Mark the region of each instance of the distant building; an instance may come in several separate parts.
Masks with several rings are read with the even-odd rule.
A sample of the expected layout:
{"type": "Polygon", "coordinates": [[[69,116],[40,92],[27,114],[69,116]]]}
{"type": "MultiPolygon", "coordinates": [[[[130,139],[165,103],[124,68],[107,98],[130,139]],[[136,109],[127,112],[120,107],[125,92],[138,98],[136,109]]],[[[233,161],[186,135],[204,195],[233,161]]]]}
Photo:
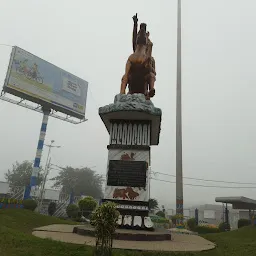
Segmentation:
{"type": "MultiPolygon", "coordinates": [[[[198,209],[198,213],[199,223],[202,224],[210,224],[218,226],[220,223],[224,221],[225,212],[225,208],[224,205],[218,204],[204,204],[206,205],[195,206],[188,209],[184,209],[184,217],[185,219],[194,218],[195,216],[195,211],[196,207],[198,209]]],[[[232,207],[228,207],[229,213],[229,222],[232,230],[233,229],[237,229],[238,227],[238,220],[241,219],[250,219],[249,216],[249,211],[247,210],[240,210],[232,209],[232,207]]],[[[167,217],[171,219],[171,216],[175,215],[175,210],[171,209],[167,209],[167,217]]]]}

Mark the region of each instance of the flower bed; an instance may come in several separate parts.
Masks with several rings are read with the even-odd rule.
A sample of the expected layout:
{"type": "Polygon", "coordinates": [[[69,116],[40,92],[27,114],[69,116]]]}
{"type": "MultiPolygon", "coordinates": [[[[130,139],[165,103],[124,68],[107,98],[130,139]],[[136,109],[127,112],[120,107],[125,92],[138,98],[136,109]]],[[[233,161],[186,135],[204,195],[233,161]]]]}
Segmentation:
{"type": "Polygon", "coordinates": [[[24,201],[15,199],[9,198],[0,198],[0,209],[13,208],[23,208],[23,202],[24,201]]]}

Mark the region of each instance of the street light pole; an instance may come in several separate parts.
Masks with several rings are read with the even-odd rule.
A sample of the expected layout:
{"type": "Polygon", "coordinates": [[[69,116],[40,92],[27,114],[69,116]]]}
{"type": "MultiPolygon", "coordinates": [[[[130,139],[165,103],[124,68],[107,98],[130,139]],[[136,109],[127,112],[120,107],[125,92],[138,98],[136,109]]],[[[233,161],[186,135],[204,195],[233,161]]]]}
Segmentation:
{"type": "Polygon", "coordinates": [[[50,145],[45,144],[45,146],[49,147],[48,153],[46,161],[44,176],[44,177],[41,190],[40,193],[38,209],[38,212],[40,212],[42,206],[43,198],[45,188],[46,180],[47,182],[47,177],[49,173],[50,169],[50,164],[51,158],[48,157],[50,157],[51,149],[54,148],[59,148],[62,146],[55,146],[52,144],[56,141],[52,140],[51,141],[50,145]]]}
{"type": "MultiPolygon", "coordinates": [[[[182,80],[181,77],[182,74],[181,69],[181,0],[178,0],[177,17],[177,79],[176,112],[176,214],[183,215],[183,176],[182,155],[182,105],[181,84],[182,80]]],[[[180,220],[180,224],[182,224],[182,220],[180,220]]]]}

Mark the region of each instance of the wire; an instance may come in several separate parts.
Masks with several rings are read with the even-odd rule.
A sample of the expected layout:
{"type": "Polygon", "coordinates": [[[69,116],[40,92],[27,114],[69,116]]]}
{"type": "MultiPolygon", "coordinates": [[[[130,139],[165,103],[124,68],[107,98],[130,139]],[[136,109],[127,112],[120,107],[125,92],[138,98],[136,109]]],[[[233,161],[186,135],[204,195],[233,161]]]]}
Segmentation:
{"type": "MultiPolygon", "coordinates": [[[[203,179],[199,178],[187,177],[182,177],[185,179],[197,180],[202,181],[210,182],[223,183],[236,184],[251,185],[256,185],[256,183],[247,183],[241,182],[225,181],[217,180],[203,179]]],[[[176,177],[176,175],[173,175],[159,172],[155,172],[151,171],[155,174],[158,174],[172,177],[176,177]]]]}
{"type": "MultiPolygon", "coordinates": [[[[208,185],[192,184],[182,184],[188,186],[201,187],[205,187],[210,188],[208,187],[217,188],[221,188],[236,189],[256,189],[256,187],[236,187],[222,186],[208,185]]],[[[150,178],[157,181],[158,181],[170,183],[176,184],[176,182],[172,181],[168,181],[154,178],[150,178]]]]}
{"type": "Polygon", "coordinates": [[[4,44],[0,43],[0,47],[1,46],[14,47],[8,44],[4,44]]]}
{"type": "Polygon", "coordinates": [[[91,98],[93,101],[97,111],[98,111],[99,105],[95,99],[91,90],[89,86],[88,89],[88,90],[91,96],[91,98]]]}

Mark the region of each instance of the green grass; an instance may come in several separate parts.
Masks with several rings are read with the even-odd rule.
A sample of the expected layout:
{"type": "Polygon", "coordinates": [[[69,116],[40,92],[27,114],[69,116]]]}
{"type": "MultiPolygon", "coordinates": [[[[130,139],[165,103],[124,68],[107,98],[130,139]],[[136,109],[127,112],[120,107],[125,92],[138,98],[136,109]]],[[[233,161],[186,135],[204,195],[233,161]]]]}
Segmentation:
{"type": "MultiPolygon", "coordinates": [[[[17,209],[0,209],[0,256],[71,256],[88,256],[93,255],[93,248],[87,246],[68,244],[35,237],[31,234],[33,228],[53,224],[75,224],[52,217],[44,216],[25,210],[17,209]]],[[[146,256],[189,255],[212,256],[251,256],[256,255],[256,228],[250,227],[246,227],[239,230],[226,233],[221,233],[204,235],[205,238],[216,243],[219,246],[215,249],[207,252],[197,253],[161,253],[139,252],[119,250],[114,250],[113,256],[146,256]]]]}

